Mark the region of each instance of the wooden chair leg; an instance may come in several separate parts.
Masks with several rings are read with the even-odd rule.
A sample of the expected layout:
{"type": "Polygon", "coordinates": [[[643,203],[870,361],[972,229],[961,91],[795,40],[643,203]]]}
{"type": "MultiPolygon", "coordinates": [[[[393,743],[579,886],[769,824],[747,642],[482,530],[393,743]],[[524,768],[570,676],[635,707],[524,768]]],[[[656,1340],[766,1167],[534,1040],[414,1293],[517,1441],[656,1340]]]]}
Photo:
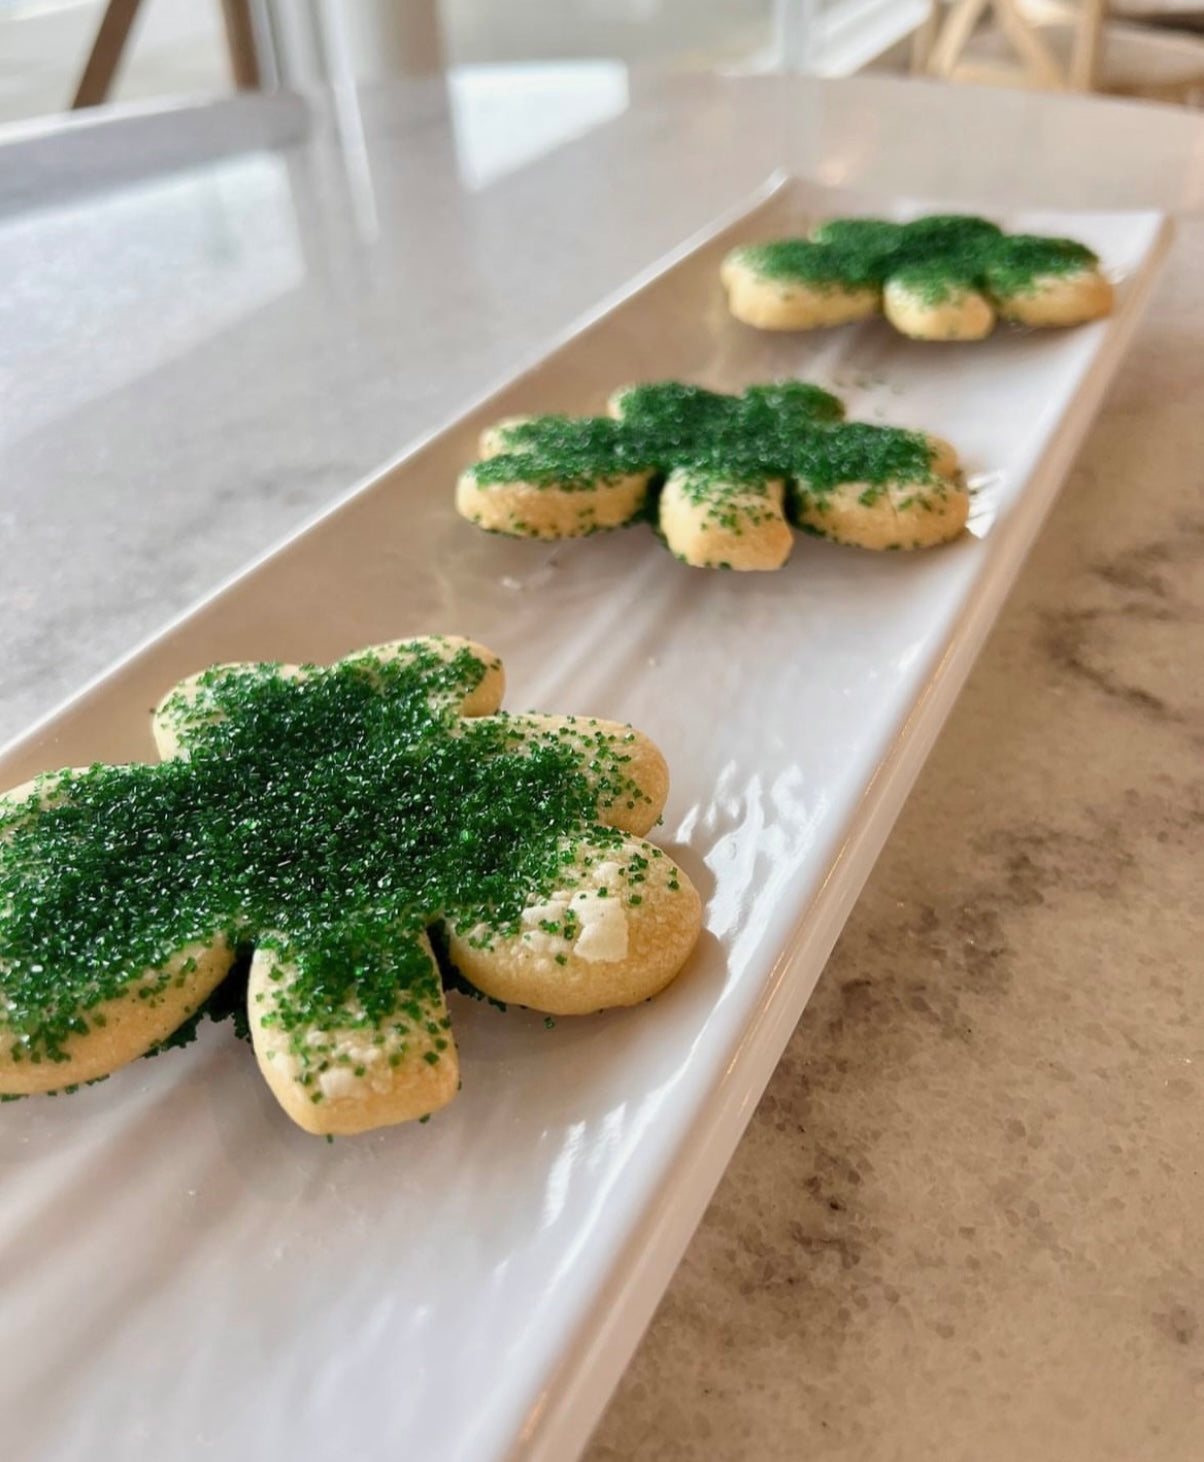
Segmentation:
{"type": "Polygon", "coordinates": [[[238,89],[258,89],[261,84],[261,73],[249,0],[222,0],[222,10],[232,74],[235,85],[238,89]]]}
{"type": "Polygon", "coordinates": [[[1021,10],[1017,0],[993,0],[994,12],[1001,29],[1022,62],[1026,78],[1040,87],[1057,90],[1066,87],[1066,78],[1062,73],[1057,60],[1042,39],[1038,28],[1030,23],[1021,10]]]}
{"type": "Polygon", "coordinates": [[[1081,0],[1081,8],[1070,61],[1069,76],[1070,84],[1073,89],[1088,92],[1096,88],[1099,78],[1099,62],[1106,0],[1081,0]]]}
{"type": "Polygon", "coordinates": [[[106,101],[119,66],[135,19],[142,0],[109,0],[71,104],[73,110],[100,104],[106,101]]]}
{"type": "Polygon", "coordinates": [[[928,68],[930,73],[940,78],[951,79],[964,49],[981,18],[988,8],[990,0],[958,0],[946,17],[930,54],[928,68]]]}
{"type": "Polygon", "coordinates": [[[941,12],[939,0],[929,0],[928,11],[924,19],[913,35],[910,62],[911,73],[918,76],[927,73],[932,53],[941,25],[941,12]]]}

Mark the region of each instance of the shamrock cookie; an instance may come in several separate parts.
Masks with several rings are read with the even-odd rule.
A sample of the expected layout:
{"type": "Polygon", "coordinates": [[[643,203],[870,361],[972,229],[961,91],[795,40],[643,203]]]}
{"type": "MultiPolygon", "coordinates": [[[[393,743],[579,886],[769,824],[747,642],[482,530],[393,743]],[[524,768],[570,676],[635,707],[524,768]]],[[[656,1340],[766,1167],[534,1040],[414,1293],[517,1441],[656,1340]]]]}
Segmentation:
{"type": "Polygon", "coordinates": [[[1112,286],[1100,271],[1098,258],[1082,244],[1067,239],[1006,233],[988,221],[970,215],[930,216],[905,224],[875,219],[839,219],[820,225],[808,239],[788,239],[736,248],[724,261],[720,271],[734,317],[748,324],[768,330],[804,330],[865,318],[881,310],[900,333],[922,340],[978,340],[991,333],[998,318],[1031,326],[1069,326],[1108,314],[1113,304],[1112,286]]]}
{"type": "Polygon", "coordinates": [[[629,727],[597,719],[502,714],[503,670],[493,655],[465,639],[427,638],[379,646],[325,668],[254,664],[220,666],[185,681],[166,697],[153,716],[162,764],[104,766],[50,773],[0,798],[0,1094],[31,1094],[101,1077],[161,1044],[200,1010],[239,957],[250,955],[246,1012],[259,1068],[286,1112],[310,1133],[352,1133],[427,1115],[451,1101],[459,1086],[458,1062],[432,937],[463,976],[488,995],[560,1015],[644,1001],[674,979],[701,927],[699,896],[668,855],[642,838],[660,816],[669,786],[664,761],[652,743],[629,727]]]}
{"type": "Polygon", "coordinates": [[[874,549],[927,547],[957,537],[966,525],[969,502],[952,446],[922,432],[845,422],[841,401],[817,387],[796,381],[751,387],[737,397],[671,382],[626,388],[612,396],[610,417],[541,416],[508,420],[484,432],[480,446],[483,459],[460,475],[455,500],[460,514],[484,529],[513,536],[552,539],[581,536],[647,519],[653,522],[673,554],[691,566],[755,570],[777,569],[790,557],[793,527],[843,543],[874,549]]]}

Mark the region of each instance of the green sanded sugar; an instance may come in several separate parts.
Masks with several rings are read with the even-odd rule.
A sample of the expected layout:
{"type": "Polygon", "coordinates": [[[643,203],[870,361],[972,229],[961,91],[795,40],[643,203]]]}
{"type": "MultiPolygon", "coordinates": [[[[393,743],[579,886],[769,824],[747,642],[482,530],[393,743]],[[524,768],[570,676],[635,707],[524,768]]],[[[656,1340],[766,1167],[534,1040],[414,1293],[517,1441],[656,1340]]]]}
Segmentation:
{"type": "Polygon", "coordinates": [[[974,215],[949,214],[945,215],[927,215],[900,226],[902,238],[900,247],[903,252],[954,253],[975,247],[992,249],[1008,237],[995,223],[974,215]]]}
{"type": "Polygon", "coordinates": [[[741,428],[751,433],[773,430],[791,429],[817,422],[831,423],[843,420],[845,413],[844,407],[837,397],[817,386],[805,382],[787,381],[748,387],[742,395],[740,411],[741,428]]]}
{"type": "Polygon", "coordinates": [[[1009,248],[988,261],[985,271],[986,288],[988,292],[1002,298],[1030,292],[1039,278],[1093,268],[1098,262],[1097,257],[1085,246],[1073,240],[1053,237],[1014,236],[1009,239],[1009,248]]]}
{"type": "Polygon", "coordinates": [[[889,483],[927,484],[934,480],[931,468],[933,449],[931,442],[921,433],[897,429],[887,429],[864,423],[849,423],[823,437],[811,438],[797,463],[793,474],[805,489],[819,493],[827,492],[844,483],[856,482],[879,488],[889,483]]]}
{"type": "Polygon", "coordinates": [[[788,239],[741,247],[737,252],[738,260],[766,279],[802,283],[821,288],[839,287],[848,290],[875,289],[881,285],[877,252],[812,241],[788,239]]]}
{"type": "Polygon", "coordinates": [[[459,718],[455,709],[488,668],[466,647],[447,660],[426,645],[395,661],[363,657],[288,679],[272,664],[218,669],[201,676],[196,704],[170,703],[188,756],[159,765],[97,766],[46,781],[46,803],[0,807],[0,1037],[9,1037],[15,1059],[62,1060],[64,1040],[104,1020],[97,1007],[139,983],[149,999],[173,978],[163,966],[184,944],[224,937],[233,949],[266,945],[297,965],[298,977],[283,995],[277,1023],[294,1033],[293,1050],[307,1063],[304,1029],[310,1022],[367,1025],[398,1015],[392,1028],[431,1031],[430,1007],[439,987],[419,937],[439,923],[511,933],[529,899],[561,886],[583,840],[614,847],[623,835],[598,824],[598,808],[647,799],[627,773],[631,738],[587,721],[541,725],[521,717],[459,718]]]}
{"type": "MultiPolygon", "coordinates": [[[[706,507],[712,521],[730,527],[759,521],[758,497],[770,515],[767,483],[779,481],[821,494],[849,480],[879,486],[896,481],[924,483],[932,481],[932,446],[921,433],[843,420],[843,406],[836,397],[816,386],[796,381],[754,386],[735,397],[676,382],[631,387],[618,398],[622,419],[538,417],[503,431],[504,452],[477,465],[474,476],[481,487],[518,481],[582,491],[619,471],[645,473],[650,497],[670,473],[675,473],[689,499],[706,507]]],[[[635,514],[647,515],[647,502],[635,514]]]]}
{"type": "Polygon", "coordinates": [[[897,246],[903,232],[903,226],[897,222],[870,217],[829,220],[817,226],[811,236],[813,241],[829,245],[844,251],[857,251],[868,257],[875,257],[888,253],[897,246]]]}
{"type": "Polygon", "coordinates": [[[638,456],[638,445],[617,421],[606,417],[577,418],[561,415],[545,415],[522,422],[505,429],[505,442],[513,450],[477,464],[475,478],[481,485],[510,481],[513,477],[511,458],[514,453],[522,453],[529,482],[538,485],[555,485],[564,490],[593,486],[600,480],[648,470],[647,463],[638,456]]]}
{"type": "Polygon", "coordinates": [[[1071,240],[1005,233],[991,222],[971,215],[932,215],[902,225],[879,219],[836,219],[817,227],[811,240],[789,239],[742,247],[736,255],[766,279],[842,288],[882,287],[891,280],[904,284],[929,303],[938,303],[959,290],[974,289],[1001,300],[1032,289],[1039,278],[1092,267],[1099,261],[1088,248],[1071,240]]]}
{"type": "MultiPolygon", "coordinates": [[[[726,430],[740,409],[740,398],[679,382],[664,382],[631,387],[617,394],[623,431],[642,444],[654,463],[661,465],[666,458],[676,460],[697,450],[699,442],[709,441],[726,430]]],[[[808,388],[826,397],[818,388],[808,388]]]]}

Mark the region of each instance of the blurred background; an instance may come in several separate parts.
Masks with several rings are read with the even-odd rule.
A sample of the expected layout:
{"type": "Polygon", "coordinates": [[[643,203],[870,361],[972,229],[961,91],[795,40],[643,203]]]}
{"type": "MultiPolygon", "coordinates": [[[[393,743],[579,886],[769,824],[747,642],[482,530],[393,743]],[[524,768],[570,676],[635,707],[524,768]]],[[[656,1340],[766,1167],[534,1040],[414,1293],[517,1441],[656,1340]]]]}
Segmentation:
{"type": "Polygon", "coordinates": [[[0,0],[0,123],[44,118],[92,103],[214,99],[241,87],[305,87],[352,77],[361,81],[446,72],[477,93],[520,90],[538,108],[541,84],[555,83],[562,98],[567,66],[586,92],[613,89],[628,66],[751,71],[785,69],[838,77],[867,69],[917,73],[944,80],[1114,92],[1196,107],[1204,100],[1204,0],[917,0],[508,0],[504,5],[485,0],[0,0]]]}

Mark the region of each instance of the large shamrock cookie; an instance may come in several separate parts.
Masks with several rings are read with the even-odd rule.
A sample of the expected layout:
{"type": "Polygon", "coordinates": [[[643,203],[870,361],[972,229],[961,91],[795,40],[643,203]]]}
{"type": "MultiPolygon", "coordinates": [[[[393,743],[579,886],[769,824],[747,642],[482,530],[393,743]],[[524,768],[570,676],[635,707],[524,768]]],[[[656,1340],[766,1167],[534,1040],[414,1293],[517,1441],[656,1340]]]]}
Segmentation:
{"type": "Polygon", "coordinates": [[[838,219],[820,225],[808,239],[788,239],[739,247],[726,257],[720,271],[733,315],[745,323],[769,330],[801,330],[844,323],[883,312],[896,329],[913,338],[931,340],[978,340],[991,333],[998,318],[1031,326],[1068,326],[1096,318],[1111,311],[1114,293],[1093,252],[1071,239],[1005,233],[994,224],[970,215],[929,216],[905,224],[876,219],[838,219]]]}
{"type": "Polygon", "coordinates": [[[957,537],[966,523],[969,502],[951,446],[925,433],[844,421],[841,401],[817,387],[796,381],[752,387],[737,397],[671,382],[631,387],[614,394],[610,417],[537,416],[506,421],[484,433],[480,447],[483,459],[460,475],[456,500],[459,513],[482,528],[514,536],[553,539],[585,535],[646,519],[654,521],[669,549],[688,565],[749,570],[779,568],[792,552],[791,526],[844,543],[875,549],[925,547],[957,537]]]}
{"type": "Polygon", "coordinates": [[[669,784],[664,760],[646,737],[628,727],[596,719],[500,714],[503,674],[497,658],[465,639],[429,638],[383,645],[324,668],[253,664],[215,667],[180,684],[154,712],[160,765],[102,766],[48,774],[0,798],[0,1094],[33,1094],[100,1077],[165,1041],[200,1010],[240,957],[251,951],[246,1008],[261,1073],[289,1115],[311,1133],[351,1133],[426,1115],[450,1101],[459,1087],[458,1062],[432,937],[464,978],[487,995],[560,1015],[640,1002],[662,989],[683,966],[701,927],[699,896],[670,858],[641,837],[659,818],[669,784]]]}

